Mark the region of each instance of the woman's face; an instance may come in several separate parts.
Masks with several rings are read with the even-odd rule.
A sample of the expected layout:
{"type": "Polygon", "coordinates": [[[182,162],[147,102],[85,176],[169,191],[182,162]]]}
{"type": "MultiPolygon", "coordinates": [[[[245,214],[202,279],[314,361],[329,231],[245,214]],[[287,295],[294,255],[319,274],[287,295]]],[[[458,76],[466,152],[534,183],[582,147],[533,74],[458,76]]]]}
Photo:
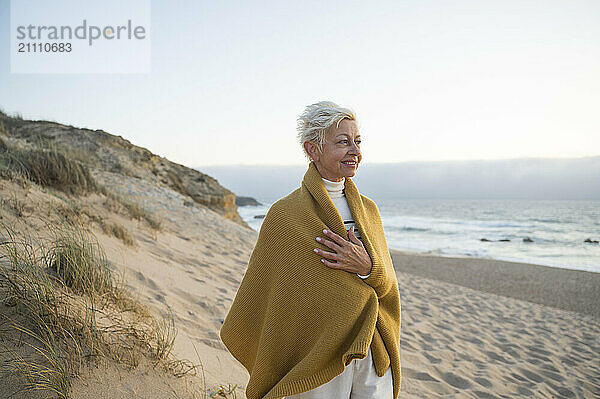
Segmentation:
{"type": "Polygon", "coordinates": [[[361,141],[359,131],[355,121],[346,119],[342,119],[337,128],[333,127],[330,131],[325,134],[322,152],[319,152],[318,146],[312,142],[305,142],[305,147],[310,156],[315,162],[317,169],[323,178],[333,181],[340,181],[345,177],[354,177],[362,157],[360,146],[361,141]]]}

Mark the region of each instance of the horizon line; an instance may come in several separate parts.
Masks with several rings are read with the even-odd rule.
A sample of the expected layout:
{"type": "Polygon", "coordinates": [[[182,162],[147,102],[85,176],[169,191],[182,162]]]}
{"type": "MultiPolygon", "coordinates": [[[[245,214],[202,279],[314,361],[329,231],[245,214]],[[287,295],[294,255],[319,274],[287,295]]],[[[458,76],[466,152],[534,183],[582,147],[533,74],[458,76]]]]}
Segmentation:
{"type": "MultiPolygon", "coordinates": [[[[570,156],[562,157],[558,156],[554,157],[541,157],[531,156],[527,157],[505,158],[483,159],[458,159],[436,160],[423,160],[395,161],[373,162],[367,161],[361,162],[360,164],[378,165],[397,164],[420,163],[429,163],[472,162],[485,162],[504,161],[527,160],[574,160],[590,158],[600,158],[600,154],[596,155],[582,156],[570,156]]],[[[234,163],[222,164],[210,164],[193,166],[193,168],[199,167],[244,166],[307,166],[309,162],[305,163],[281,164],[282,163],[265,164],[267,163],[259,164],[234,163]]]]}

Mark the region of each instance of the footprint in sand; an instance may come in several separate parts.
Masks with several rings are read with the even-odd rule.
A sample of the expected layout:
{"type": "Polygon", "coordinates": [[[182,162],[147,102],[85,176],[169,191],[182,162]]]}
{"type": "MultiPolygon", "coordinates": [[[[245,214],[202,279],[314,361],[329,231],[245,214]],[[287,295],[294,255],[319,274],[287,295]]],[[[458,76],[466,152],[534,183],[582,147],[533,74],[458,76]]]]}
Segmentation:
{"type": "Polygon", "coordinates": [[[536,383],[540,383],[544,381],[544,378],[536,373],[533,372],[529,370],[523,368],[519,368],[520,371],[527,379],[536,383]]]}
{"type": "Polygon", "coordinates": [[[423,372],[419,372],[415,370],[405,367],[403,367],[401,371],[402,375],[407,378],[411,379],[415,379],[421,381],[430,381],[439,382],[439,381],[427,373],[423,372]]]}
{"type": "Polygon", "coordinates": [[[451,372],[447,372],[443,374],[442,373],[442,377],[445,382],[454,387],[460,389],[467,389],[471,387],[473,385],[469,381],[451,372]]]}
{"type": "Polygon", "coordinates": [[[158,293],[154,295],[155,299],[160,302],[164,304],[166,303],[165,296],[162,294],[158,293]]]}
{"type": "Polygon", "coordinates": [[[151,288],[153,290],[159,290],[159,288],[153,280],[149,278],[146,278],[144,274],[139,271],[135,273],[136,278],[141,282],[145,284],[151,288]]]}
{"type": "Polygon", "coordinates": [[[509,360],[508,360],[502,356],[494,352],[490,351],[486,351],[485,354],[490,358],[494,360],[499,361],[506,364],[514,364],[514,362],[509,360]]]}
{"type": "Polygon", "coordinates": [[[491,388],[493,385],[488,379],[480,377],[475,377],[474,380],[476,382],[482,386],[486,388],[491,388]]]}

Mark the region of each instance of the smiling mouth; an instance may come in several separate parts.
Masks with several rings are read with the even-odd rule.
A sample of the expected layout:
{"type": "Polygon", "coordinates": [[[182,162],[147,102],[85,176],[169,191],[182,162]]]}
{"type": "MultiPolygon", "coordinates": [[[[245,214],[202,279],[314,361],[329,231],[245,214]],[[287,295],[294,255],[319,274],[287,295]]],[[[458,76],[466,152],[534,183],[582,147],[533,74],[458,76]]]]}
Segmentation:
{"type": "Polygon", "coordinates": [[[342,161],[341,163],[345,165],[354,166],[355,166],[358,164],[354,161],[342,161]]]}

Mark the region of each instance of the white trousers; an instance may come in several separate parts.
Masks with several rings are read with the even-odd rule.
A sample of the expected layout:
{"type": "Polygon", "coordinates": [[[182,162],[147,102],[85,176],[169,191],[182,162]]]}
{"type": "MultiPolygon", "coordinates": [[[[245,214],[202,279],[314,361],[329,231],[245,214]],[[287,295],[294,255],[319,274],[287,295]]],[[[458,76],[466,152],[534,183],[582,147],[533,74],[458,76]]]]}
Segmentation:
{"type": "Polygon", "coordinates": [[[345,368],[344,372],[334,378],[326,383],[311,390],[296,395],[288,396],[284,398],[297,399],[393,399],[393,383],[391,365],[382,377],[377,376],[370,347],[366,358],[360,359],[355,359],[345,368]]]}

